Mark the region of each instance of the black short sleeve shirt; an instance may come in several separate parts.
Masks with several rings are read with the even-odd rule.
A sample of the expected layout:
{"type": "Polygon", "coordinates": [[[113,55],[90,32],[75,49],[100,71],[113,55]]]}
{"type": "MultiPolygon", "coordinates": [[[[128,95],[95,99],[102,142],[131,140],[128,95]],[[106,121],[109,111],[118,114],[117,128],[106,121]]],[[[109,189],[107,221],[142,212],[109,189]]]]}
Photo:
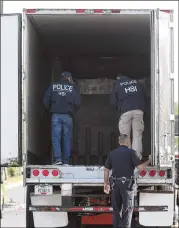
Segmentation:
{"type": "Polygon", "coordinates": [[[105,164],[105,168],[112,170],[112,175],[116,177],[131,177],[133,174],[135,167],[136,167],[141,164],[141,162],[135,151],[125,146],[119,146],[119,147],[109,153],[108,157],[105,164]]]}

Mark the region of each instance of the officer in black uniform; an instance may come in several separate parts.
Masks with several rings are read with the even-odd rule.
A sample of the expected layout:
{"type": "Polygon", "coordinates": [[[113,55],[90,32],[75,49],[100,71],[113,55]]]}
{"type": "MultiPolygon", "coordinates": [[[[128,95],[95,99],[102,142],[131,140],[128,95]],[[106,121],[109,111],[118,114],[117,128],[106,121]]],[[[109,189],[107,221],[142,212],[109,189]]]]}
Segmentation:
{"type": "Polygon", "coordinates": [[[151,157],[150,159],[142,164],[137,154],[134,150],[128,148],[130,143],[129,139],[127,135],[121,135],[119,138],[119,142],[120,146],[112,151],[110,153],[107,159],[105,164],[104,177],[104,192],[109,194],[111,189],[111,201],[113,209],[113,228],[126,227],[131,227],[132,214],[133,210],[133,205],[134,193],[133,186],[131,186],[131,180],[133,179],[133,175],[135,167],[139,169],[143,169],[150,164],[151,157]],[[112,175],[110,178],[112,182],[110,186],[109,181],[109,174],[111,169],[112,171],[112,175]],[[120,214],[122,207],[122,217],[120,214]]]}
{"type": "Polygon", "coordinates": [[[73,115],[75,111],[79,108],[81,102],[80,95],[72,79],[72,76],[70,72],[62,72],[61,78],[58,82],[51,85],[46,92],[43,101],[44,105],[48,110],[50,107],[50,111],[52,114],[52,143],[54,154],[54,160],[55,164],[60,165],[65,164],[63,165],[68,165],[70,156],[71,147],[71,143],[73,123],[73,115]],[[61,152],[61,137],[63,140],[63,158],[61,152]]]}

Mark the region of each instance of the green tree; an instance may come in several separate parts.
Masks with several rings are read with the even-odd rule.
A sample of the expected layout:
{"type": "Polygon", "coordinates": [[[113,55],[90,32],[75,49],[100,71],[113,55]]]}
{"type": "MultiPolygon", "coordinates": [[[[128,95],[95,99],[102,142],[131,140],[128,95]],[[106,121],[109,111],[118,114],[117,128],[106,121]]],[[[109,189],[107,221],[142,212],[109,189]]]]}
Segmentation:
{"type": "Polygon", "coordinates": [[[179,137],[177,135],[175,138],[175,149],[177,150],[179,147],[179,137]]]}
{"type": "Polygon", "coordinates": [[[174,106],[175,115],[179,115],[179,109],[178,105],[179,105],[178,103],[175,103],[174,106]]]}

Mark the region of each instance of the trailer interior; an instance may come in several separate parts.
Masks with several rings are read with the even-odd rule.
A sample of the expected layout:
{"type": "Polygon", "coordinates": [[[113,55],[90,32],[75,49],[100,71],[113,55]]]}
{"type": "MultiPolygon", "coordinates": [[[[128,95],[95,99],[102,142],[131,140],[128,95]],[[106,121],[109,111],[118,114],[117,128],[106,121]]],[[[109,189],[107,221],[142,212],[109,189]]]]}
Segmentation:
{"type": "MultiPolygon", "coordinates": [[[[45,91],[52,82],[58,80],[62,72],[67,70],[71,72],[74,80],[79,85],[82,96],[82,105],[80,109],[76,114],[74,120],[74,129],[72,143],[71,160],[71,164],[76,165],[103,165],[106,158],[110,150],[116,147],[118,143],[118,120],[114,109],[110,106],[109,99],[112,87],[118,73],[121,73],[135,79],[140,79],[147,78],[147,82],[146,89],[150,92],[150,52],[151,48],[150,41],[150,15],[146,14],[141,15],[127,14],[101,15],[59,15],[55,14],[43,15],[33,14],[31,15],[26,15],[26,23],[27,29],[24,35],[25,59],[25,67],[27,75],[27,98],[26,102],[28,123],[27,124],[27,133],[28,137],[27,146],[27,163],[33,165],[43,165],[52,163],[51,128],[50,114],[46,112],[43,106],[43,98],[45,91]]],[[[143,136],[143,155],[147,157],[151,150],[150,109],[148,106],[147,114],[144,115],[145,128],[143,136]]]]}

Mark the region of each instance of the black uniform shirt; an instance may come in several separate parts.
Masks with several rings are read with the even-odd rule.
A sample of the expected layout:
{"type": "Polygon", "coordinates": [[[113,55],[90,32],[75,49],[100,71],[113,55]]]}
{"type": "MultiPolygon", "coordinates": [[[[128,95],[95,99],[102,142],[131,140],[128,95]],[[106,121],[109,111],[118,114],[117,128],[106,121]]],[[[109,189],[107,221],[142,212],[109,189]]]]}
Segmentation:
{"type": "Polygon", "coordinates": [[[126,146],[119,146],[119,147],[110,152],[107,159],[105,164],[105,168],[112,170],[112,176],[117,177],[124,177],[129,178],[133,175],[135,167],[136,167],[141,164],[141,162],[135,151],[131,149],[126,146]]]}

